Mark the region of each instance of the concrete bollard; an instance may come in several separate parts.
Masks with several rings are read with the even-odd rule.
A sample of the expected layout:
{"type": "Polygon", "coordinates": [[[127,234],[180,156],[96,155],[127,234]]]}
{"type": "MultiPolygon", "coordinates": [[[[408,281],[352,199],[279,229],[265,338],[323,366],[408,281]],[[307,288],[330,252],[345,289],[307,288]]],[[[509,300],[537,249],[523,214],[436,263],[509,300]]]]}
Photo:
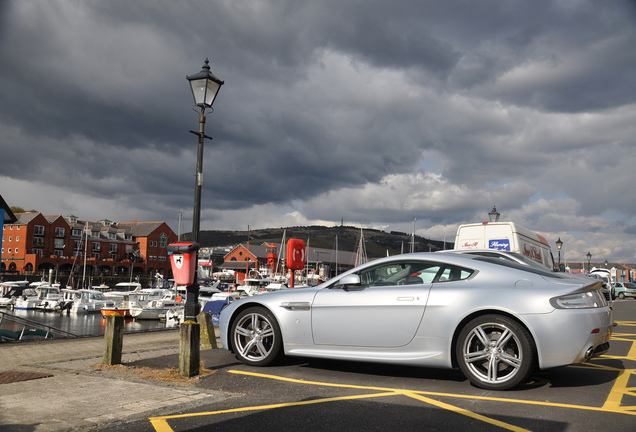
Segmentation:
{"type": "Polygon", "coordinates": [[[180,339],[179,362],[179,375],[186,377],[192,377],[200,374],[200,326],[197,322],[191,321],[184,321],[180,327],[180,339]]]}
{"type": "Polygon", "coordinates": [[[209,350],[218,348],[216,338],[215,331],[212,314],[208,312],[202,312],[197,315],[197,321],[200,326],[200,341],[202,350],[209,350]]]}
{"type": "Polygon", "coordinates": [[[105,338],[105,351],[102,364],[111,365],[121,364],[123,345],[124,323],[124,317],[119,314],[114,314],[106,317],[105,338]]]}

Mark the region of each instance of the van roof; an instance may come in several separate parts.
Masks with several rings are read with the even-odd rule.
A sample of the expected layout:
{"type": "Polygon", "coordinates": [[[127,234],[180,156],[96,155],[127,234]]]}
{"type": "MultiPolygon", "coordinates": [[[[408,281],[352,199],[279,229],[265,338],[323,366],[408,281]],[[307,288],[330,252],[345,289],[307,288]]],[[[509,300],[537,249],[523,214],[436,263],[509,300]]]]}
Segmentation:
{"type": "Polygon", "coordinates": [[[513,232],[516,232],[531,238],[535,238],[541,243],[549,247],[550,247],[548,242],[546,238],[542,235],[536,232],[532,231],[517,224],[513,222],[483,222],[479,223],[463,224],[458,227],[458,233],[461,228],[466,227],[485,226],[489,225],[498,226],[510,226],[513,232]]]}

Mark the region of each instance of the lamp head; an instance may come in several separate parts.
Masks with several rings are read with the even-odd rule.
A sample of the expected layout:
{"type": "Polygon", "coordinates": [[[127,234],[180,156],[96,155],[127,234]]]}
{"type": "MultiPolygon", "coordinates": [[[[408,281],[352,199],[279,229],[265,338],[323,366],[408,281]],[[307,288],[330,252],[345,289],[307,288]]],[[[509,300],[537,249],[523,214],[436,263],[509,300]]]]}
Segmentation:
{"type": "Polygon", "coordinates": [[[498,222],[500,215],[500,213],[496,211],[496,206],[493,206],[493,207],[492,211],[487,214],[489,214],[490,222],[498,222]]]}
{"type": "Polygon", "coordinates": [[[205,62],[200,72],[186,77],[190,84],[194,100],[196,105],[202,108],[210,108],[212,105],[220,89],[224,82],[211,73],[209,65],[209,60],[206,58],[205,62]]]}

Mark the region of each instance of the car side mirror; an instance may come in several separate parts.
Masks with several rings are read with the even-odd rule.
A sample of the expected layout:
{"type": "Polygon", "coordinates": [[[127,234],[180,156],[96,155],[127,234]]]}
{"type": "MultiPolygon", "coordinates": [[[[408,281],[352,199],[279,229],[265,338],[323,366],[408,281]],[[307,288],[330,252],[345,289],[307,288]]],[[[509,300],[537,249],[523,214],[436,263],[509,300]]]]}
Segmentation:
{"type": "Polygon", "coordinates": [[[565,263],[564,265],[563,263],[559,265],[559,271],[561,272],[565,272],[565,263]]]}
{"type": "Polygon", "coordinates": [[[350,274],[343,277],[339,282],[341,286],[342,286],[344,290],[351,290],[362,289],[362,286],[360,278],[358,274],[350,274]]]}

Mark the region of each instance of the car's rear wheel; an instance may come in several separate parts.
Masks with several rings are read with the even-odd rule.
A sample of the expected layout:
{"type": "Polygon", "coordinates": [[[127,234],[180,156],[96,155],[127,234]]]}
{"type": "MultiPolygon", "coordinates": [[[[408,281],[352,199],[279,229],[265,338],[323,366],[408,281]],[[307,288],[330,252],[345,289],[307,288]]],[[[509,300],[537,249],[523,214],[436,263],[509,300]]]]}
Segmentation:
{"type": "Polygon", "coordinates": [[[266,309],[262,307],[250,307],[237,315],[232,324],[230,331],[232,347],[237,359],[246,364],[254,366],[266,366],[276,361],[282,353],[282,339],[279,326],[272,314],[266,309]]]}
{"type": "Polygon", "coordinates": [[[528,331],[512,319],[505,316],[492,314],[478,317],[469,322],[461,331],[456,343],[456,354],[459,367],[462,372],[473,384],[483,389],[502,390],[512,388],[527,379],[528,375],[534,370],[536,358],[534,343],[528,331]]]}

